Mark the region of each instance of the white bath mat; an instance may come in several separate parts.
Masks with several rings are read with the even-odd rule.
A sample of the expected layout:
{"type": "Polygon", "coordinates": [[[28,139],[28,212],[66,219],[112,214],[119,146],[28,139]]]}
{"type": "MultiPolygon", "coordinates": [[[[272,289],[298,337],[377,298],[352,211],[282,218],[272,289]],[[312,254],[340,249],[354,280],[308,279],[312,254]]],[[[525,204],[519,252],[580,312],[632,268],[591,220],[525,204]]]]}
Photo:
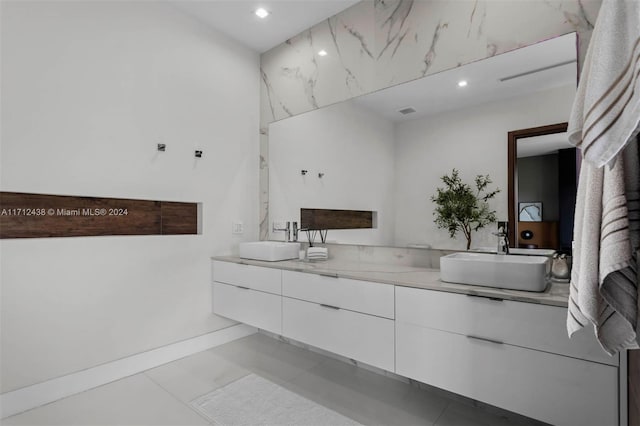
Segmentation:
{"type": "Polygon", "coordinates": [[[283,425],[298,426],[355,426],[362,425],[350,419],[254,374],[250,374],[221,388],[211,392],[192,401],[191,405],[199,412],[219,426],[253,426],[258,425],[279,426],[283,425]]]}

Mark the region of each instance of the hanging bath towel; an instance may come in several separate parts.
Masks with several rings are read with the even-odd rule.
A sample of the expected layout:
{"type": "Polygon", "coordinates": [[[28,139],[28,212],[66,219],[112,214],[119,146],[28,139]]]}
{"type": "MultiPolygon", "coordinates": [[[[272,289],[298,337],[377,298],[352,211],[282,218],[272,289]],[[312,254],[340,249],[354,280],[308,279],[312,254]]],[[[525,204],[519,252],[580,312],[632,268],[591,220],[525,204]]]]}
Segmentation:
{"type": "Polygon", "coordinates": [[[611,354],[625,349],[638,347],[639,300],[638,295],[638,251],[640,247],[640,162],[637,136],[640,129],[640,2],[632,0],[604,0],[599,13],[581,76],[568,128],[570,142],[580,148],[584,159],[579,180],[574,229],[574,256],[567,323],[569,335],[590,324],[594,325],[598,339],[604,350],[611,354]]]}
{"type": "Polygon", "coordinates": [[[640,117],[640,18],[640,0],[604,0],[599,12],[583,68],[568,128],[569,141],[582,150],[583,157],[598,168],[610,162],[639,131],[640,117]]]}

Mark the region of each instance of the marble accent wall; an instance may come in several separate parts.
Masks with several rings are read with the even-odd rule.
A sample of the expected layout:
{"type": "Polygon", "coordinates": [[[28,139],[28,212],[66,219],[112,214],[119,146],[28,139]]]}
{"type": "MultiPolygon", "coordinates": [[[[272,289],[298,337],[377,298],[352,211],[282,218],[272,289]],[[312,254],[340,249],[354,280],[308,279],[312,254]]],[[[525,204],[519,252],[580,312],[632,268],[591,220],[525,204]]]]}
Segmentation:
{"type": "Polygon", "coordinates": [[[601,0],[365,0],[314,26],[261,55],[261,105],[260,238],[266,238],[269,224],[268,213],[268,124],[275,121],[455,67],[541,41],[556,36],[576,31],[579,39],[579,64],[583,61],[601,0]],[[328,53],[325,57],[316,53],[322,49],[328,53]]]}

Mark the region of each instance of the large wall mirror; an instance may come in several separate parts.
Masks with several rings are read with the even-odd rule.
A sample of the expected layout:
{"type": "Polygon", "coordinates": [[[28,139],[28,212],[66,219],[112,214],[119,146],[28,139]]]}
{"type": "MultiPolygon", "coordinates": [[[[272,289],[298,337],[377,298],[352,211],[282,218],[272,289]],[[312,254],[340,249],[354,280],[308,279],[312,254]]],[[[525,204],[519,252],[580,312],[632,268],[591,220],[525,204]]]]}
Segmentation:
{"type": "MultiPolygon", "coordinates": [[[[299,221],[301,208],[372,210],[377,212],[377,228],[371,229],[329,231],[328,242],[351,244],[428,247],[446,249],[464,249],[466,241],[462,235],[453,241],[446,230],[438,229],[434,223],[432,195],[442,183],[440,178],[456,168],[466,182],[472,183],[477,174],[489,175],[501,191],[491,204],[500,220],[507,220],[512,211],[508,201],[507,136],[510,131],[567,122],[576,89],[577,65],[576,33],[571,33],[420,79],[272,123],[269,127],[269,222],[299,221]]],[[[491,247],[496,244],[495,225],[474,234],[472,247],[491,247]]],[[[269,239],[281,239],[282,235],[270,230],[269,239]]],[[[520,181],[536,178],[521,176],[520,181]]]]}

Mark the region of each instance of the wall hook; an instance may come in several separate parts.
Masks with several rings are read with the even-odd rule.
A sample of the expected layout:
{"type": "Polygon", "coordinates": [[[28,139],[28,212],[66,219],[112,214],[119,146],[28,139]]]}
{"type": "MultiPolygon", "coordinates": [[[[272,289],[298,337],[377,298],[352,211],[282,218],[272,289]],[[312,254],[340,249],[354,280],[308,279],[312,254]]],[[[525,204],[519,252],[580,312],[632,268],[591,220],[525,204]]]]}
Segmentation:
{"type": "Polygon", "coordinates": [[[157,146],[157,151],[164,152],[166,151],[166,144],[162,143],[158,143],[157,146]]]}
{"type": "Polygon", "coordinates": [[[201,158],[203,154],[203,151],[201,150],[195,150],[195,157],[197,158],[201,158]]]}
{"type": "Polygon", "coordinates": [[[308,173],[308,170],[301,170],[301,175],[304,176],[308,173]]]}
{"type": "Polygon", "coordinates": [[[319,173],[318,174],[318,178],[321,178],[319,179],[323,178],[323,177],[325,174],[321,172],[319,173]]]}

